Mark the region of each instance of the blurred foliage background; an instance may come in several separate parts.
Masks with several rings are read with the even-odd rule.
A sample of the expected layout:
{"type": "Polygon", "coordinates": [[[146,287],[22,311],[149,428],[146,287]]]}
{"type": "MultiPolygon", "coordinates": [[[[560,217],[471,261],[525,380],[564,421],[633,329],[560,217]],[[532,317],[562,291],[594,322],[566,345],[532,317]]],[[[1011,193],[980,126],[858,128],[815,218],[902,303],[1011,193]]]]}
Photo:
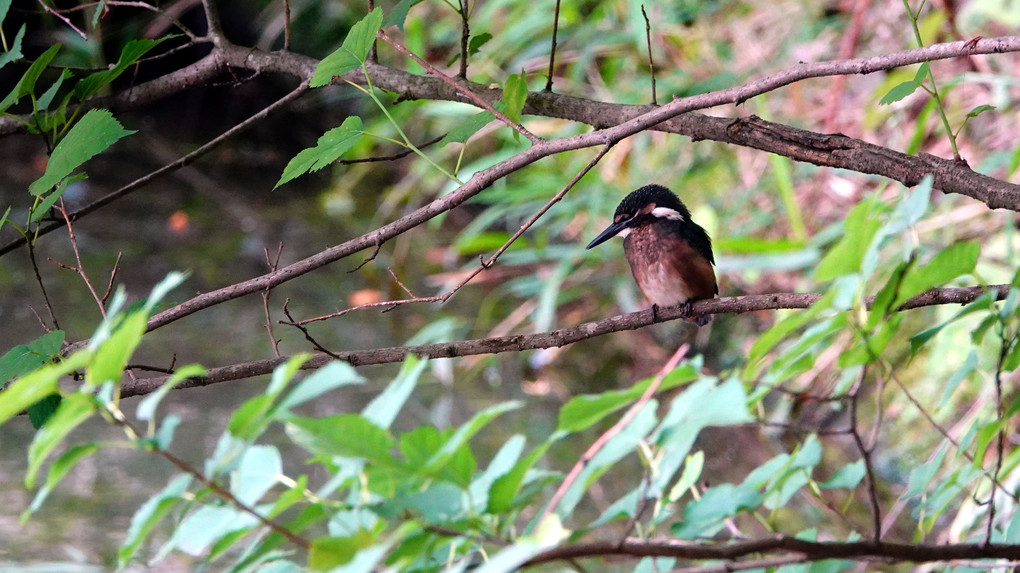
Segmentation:
{"type": "MultiPolygon", "coordinates": [[[[366,309],[309,327],[325,347],[340,350],[546,331],[644,307],[618,245],[584,251],[626,192],[653,181],[675,190],[714,239],[721,296],[783,292],[821,292],[830,287],[813,270],[843,234],[849,210],[871,197],[893,210],[909,191],[876,177],[802,164],[750,149],[647,132],[625,139],[498,262],[443,305],[405,305],[385,314],[366,309]]],[[[176,301],[266,272],[266,250],[287,264],[389,222],[457,186],[414,154],[392,162],[336,165],[271,190],[288,160],[349,115],[360,115],[368,132],[395,139],[393,124],[360,92],[344,85],[319,89],[204,159],[75,224],[84,266],[102,278],[122,251],[118,282],[138,299],[171,270],[190,270],[176,301]]],[[[541,442],[556,426],[559,410],[572,396],[624,388],[656,372],[683,341],[703,357],[705,375],[741,372],[759,335],[793,311],[718,316],[706,330],[675,323],[602,337],[559,349],[431,362],[395,427],[460,425],[484,406],[516,398],[527,403],[478,436],[479,457],[489,458],[513,432],[541,442]]],[[[904,496],[911,472],[943,446],[927,417],[966,444],[994,418],[994,390],[989,373],[1001,369],[1000,347],[972,336],[985,316],[976,313],[953,323],[916,354],[909,336],[954,317],[956,307],[933,307],[909,312],[882,358],[911,394],[895,389],[880,367],[867,372],[866,417],[879,428],[874,463],[892,535],[941,542],[963,540],[983,510],[966,493],[988,496],[975,475],[920,517],[917,498],[904,496]]],[[[647,4],[659,101],[737,85],[802,62],[871,55],[917,47],[911,22],[901,2],[721,1],[647,4]]],[[[591,150],[554,155],[500,180],[470,202],[385,244],[373,262],[350,274],[361,258],[343,261],[274,289],[269,308],[275,322],[284,300],[299,319],[364,303],[405,297],[390,270],[417,296],[444,292],[501,245],[591,158],[591,150]]],[[[846,389],[848,375],[839,358],[860,340],[841,330],[803,342],[793,368],[744,378],[749,394],[780,379],[787,392],[762,396],[752,410],[759,423],[702,432],[697,447],[706,453],[703,483],[738,482],[759,463],[802,446],[806,430],[822,433],[821,481],[858,457],[847,437],[823,435],[847,422],[847,410],[808,398],[846,389]]],[[[82,462],[44,508],[21,529],[14,516],[0,517],[6,543],[0,562],[110,564],[134,510],[165,482],[169,467],[129,450],[111,449],[82,462]]],[[[934,100],[921,90],[889,106],[877,103],[889,90],[915,76],[912,68],[861,76],[805,80],[734,107],[707,110],[721,117],[757,116],[813,131],[843,133],[899,151],[953,156],[934,100]]],[[[244,72],[117,116],[136,135],[90,163],[87,180],[74,184],[65,197],[69,205],[84,204],[198,146],[292,89],[290,78],[244,72]]],[[[563,2],[554,91],[609,102],[645,104],[652,100],[640,1],[563,2]]],[[[1013,181],[1019,161],[1016,58],[974,56],[930,64],[962,157],[978,172],[1013,181]],[[996,110],[967,118],[981,104],[996,110]]],[[[1009,283],[1016,267],[1014,214],[936,191],[923,218],[901,237],[888,241],[861,292],[874,295],[910,251],[923,261],[963,240],[981,243],[978,267],[959,284],[1009,283]]],[[[250,297],[218,306],[147,335],[133,362],[161,365],[199,362],[211,367],[273,356],[261,300],[250,297]]],[[[472,5],[471,34],[491,36],[470,59],[469,80],[502,86],[511,74],[523,74],[532,92],[545,87],[554,3],[481,0],[472,5]]],[[[21,23],[29,24],[24,49],[30,60],[56,42],[65,46],[54,63],[74,69],[104,69],[129,39],[160,37],[175,30],[150,12],[114,6],[81,37],[33,3],[15,2],[3,29],[7,42],[21,23]]],[[[183,418],[174,446],[193,463],[210,454],[229,414],[266,384],[257,379],[170,394],[166,408],[183,418]]],[[[1014,33],[1020,14],[1009,2],[926,3],[915,22],[924,44],[1014,33]]],[[[45,262],[74,260],[64,232],[56,232],[35,246],[41,274],[68,340],[88,339],[101,317],[77,275],[45,262]]],[[[16,251],[0,260],[0,349],[40,337],[41,296],[29,258],[16,251]]],[[[291,50],[319,59],[331,53],[366,10],[360,2],[291,1],[291,50]]],[[[428,0],[412,6],[399,39],[434,65],[455,70],[462,20],[448,2],[428,0]]],[[[795,532],[827,523],[835,531],[854,531],[869,519],[863,488],[838,499],[805,494],[765,519],[795,532]],[[832,505],[847,523],[832,526],[832,505]]],[[[431,145],[425,152],[461,179],[525,148],[526,142],[494,122],[463,144],[431,145]]],[[[394,122],[418,144],[442,135],[479,111],[463,103],[412,101],[379,92],[394,122]]],[[[231,41],[270,50],[284,46],[284,6],[277,2],[221,3],[224,28],[231,41]]],[[[30,205],[25,189],[44,169],[47,148],[38,136],[0,138],[5,157],[0,197],[22,221],[30,205]]],[[[21,485],[25,450],[34,433],[26,420],[12,420],[0,430],[1,501],[20,511],[32,498],[21,485]]],[[[592,487],[577,519],[591,521],[634,484],[643,466],[634,455],[592,487]]],[[[359,410],[398,372],[395,365],[362,369],[371,382],[307,406],[307,416],[359,410]]],[[[116,90],[158,76],[202,55],[202,47],[186,47],[122,77],[116,90]]],[[[607,423],[550,449],[548,469],[566,470],[607,423]]],[[[590,127],[563,120],[525,117],[526,127],[547,138],[586,132],[590,127]]],[[[383,138],[364,137],[344,158],[380,157],[401,150],[383,138]]],[[[204,26],[200,3],[182,0],[162,4],[188,26],[204,26]]],[[[301,333],[275,324],[283,354],[310,350],[301,333]]],[[[82,440],[102,440],[114,430],[96,419],[77,430],[82,440]]],[[[422,74],[420,67],[380,45],[381,62],[422,74]]],[[[14,85],[24,68],[0,70],[0,86],[14,85]]],[[[949,483],[961,468],[948,464],[932,473],[949,483]]],[[[283,449],[286,462],[299,463],[306,452],[283,449]]],[[[162,565],[172,570],[191,561],[176,555],[162,565]]],[[[270,430],[269,443],[286,444],[282,431],[270,430]]],[[[9,227],[0,230],[3,243],[16,236],[9,227]]],[[[1011,400],[1014,373],[1003,383],[1011,400]]],[[[1002,481],[1017,461],[1008,457],[1002,481]]]]}

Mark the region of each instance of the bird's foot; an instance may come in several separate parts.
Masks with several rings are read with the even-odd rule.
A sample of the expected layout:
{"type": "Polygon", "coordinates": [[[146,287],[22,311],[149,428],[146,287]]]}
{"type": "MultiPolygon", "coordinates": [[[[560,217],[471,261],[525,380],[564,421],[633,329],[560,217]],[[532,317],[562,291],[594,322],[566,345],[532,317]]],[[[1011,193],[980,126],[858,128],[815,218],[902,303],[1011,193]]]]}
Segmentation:
{"type": "Polygon", "coordinates": [[[653,303],[651,307],[652,314],[652,318],[653,322],[658,322],[658,305],[653,303]]]}

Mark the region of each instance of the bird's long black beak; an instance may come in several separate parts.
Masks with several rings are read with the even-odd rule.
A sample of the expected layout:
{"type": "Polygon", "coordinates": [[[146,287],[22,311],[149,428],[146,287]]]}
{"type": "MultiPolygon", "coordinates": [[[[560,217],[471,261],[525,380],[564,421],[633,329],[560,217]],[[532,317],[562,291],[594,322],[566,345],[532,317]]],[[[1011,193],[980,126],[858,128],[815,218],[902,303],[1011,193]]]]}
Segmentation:
{"type": "Polygon", "coordinates": [[[612,224],[603,231],[593,240],[587,245],[586,249],[590,249],[610,239],[615,236],[624,229],[627,221],[622,221],[617,223],[612,224]]]}

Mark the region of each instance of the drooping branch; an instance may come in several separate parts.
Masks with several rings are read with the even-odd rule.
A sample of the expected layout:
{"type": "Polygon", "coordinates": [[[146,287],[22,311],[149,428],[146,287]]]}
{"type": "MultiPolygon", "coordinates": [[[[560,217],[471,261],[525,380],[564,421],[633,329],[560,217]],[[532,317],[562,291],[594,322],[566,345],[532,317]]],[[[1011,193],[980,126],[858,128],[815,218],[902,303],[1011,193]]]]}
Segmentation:
{"type": "MultiPolygon", "coordinates": [[[[588,339],[626,330],[632,330],[654,324],[688,317],[680,307],[658,309],[654,314],[651,309],[614,316],[568,328],[536,334],[516,335],[420,345],[335,352],[336,357],[355,366],[364,366],[399,362],[410,355],[428,358],[447,358],[521,351],[564,346],[588,339]]],[[[817,293],[778,293],[762,295],[727,297],[698,301],[692,304],[691,315],[714,314],[737,314],[765,310],[808,308],[822,297],[817,293]]],[[[1004,284],[985,287],[978,286],[933,289],[915,297],[900,306],[900,310],[947,304],[965,304],[973,301],[987,291],[993,292],[998,301],[1006,297],[1010,286],[1004,284]]],[[[198,387],[267,374],[291,357],[282,357],[238,364],[208,370],[207,375],[183,381],[176,388],[198,387]]],[[[147,394],[162,386],[168,377],[160,376],[125,382],[120,395],[126,397],[147,394]]],[[[327,354],[314,354],[305,364],[303,368],[319,368],[335,358],[327,354]]]]}

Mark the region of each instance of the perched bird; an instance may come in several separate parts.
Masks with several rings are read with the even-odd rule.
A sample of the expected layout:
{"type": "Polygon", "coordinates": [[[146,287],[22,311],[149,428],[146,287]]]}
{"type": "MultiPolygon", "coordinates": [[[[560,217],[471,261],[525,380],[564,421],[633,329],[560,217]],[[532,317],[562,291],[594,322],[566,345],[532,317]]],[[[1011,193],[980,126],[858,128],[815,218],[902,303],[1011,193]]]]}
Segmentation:
{"type": "MultiPolygon", "coordinates": [[[[647,299],[653,304],[653,308],[686,305],[689,314],[691,301],[712,298],[718,294],[710,236],[703,228],[691,220],[690,212],[673,192],[661,185],[647,185],[632,192],[624,198],[616,210],[612,224],[596,237],[586,248],[590,249],[616,236],[624,237],[624,251],[635,280],[647,299]]],[[[700,316],[693,320],[701,327],[709,322],[710,316],[700,316]]]]}

